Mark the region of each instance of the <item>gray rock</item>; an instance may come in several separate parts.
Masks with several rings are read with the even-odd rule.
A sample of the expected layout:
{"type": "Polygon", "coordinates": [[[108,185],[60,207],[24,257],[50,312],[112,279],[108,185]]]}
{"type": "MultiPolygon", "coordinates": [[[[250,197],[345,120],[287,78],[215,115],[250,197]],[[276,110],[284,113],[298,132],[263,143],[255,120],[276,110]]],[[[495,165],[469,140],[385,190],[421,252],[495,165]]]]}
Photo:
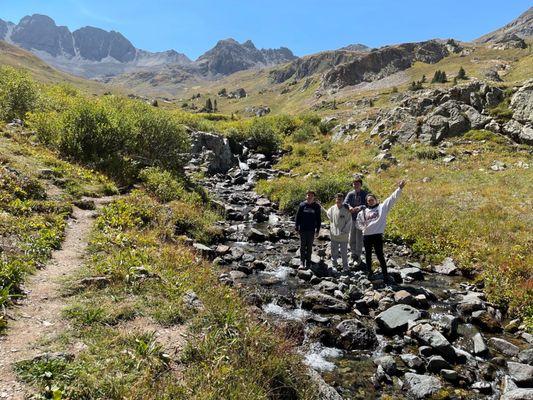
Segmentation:
{"type": "Polygon", "coordinates": [[[334,297],[312,289],[309,289],[304,292],[302,299],[302,307],[317,312],[322,312],[326,313],[333,312],[345,312],[349,311],[349,307],[347,303],[334,297]]]}
{"type": "Polygon", "coordinates": [[[514,111],[512,118],[524,124],[533,122],[533,79],[530,79],[512,96],[510,104],[511,109],[514,111]]]}
{"type": "Polygon", "coordinates": [[[438,355],[437,355],[430,357],[427,364],[427,370],[430,372],[436,373],[443,369],[450,369],[451,367],[449,363],[442,357],[438,355]]]}
{"type": "Polygon", "coordinates": [[[405,382],[409,393],[416,399],[423,399],[428,397],[437,392],[442,388],[442,384],[438,378],[432,376],[422,375],[411,373],[405,373],[405,382]]]}
{"type": "Polygon", "coordinates": [[[414,369],[418,371],[423,371],[425,367],[424,362],[420,357],[413,354],[402,354],[400,357],[402,360],[409,368],[414,369]]]}
{"type": "Polygon", "coordinates": [[[483,129],[492,119],[488,116],[483,115],[477,111],[474,107],[467,105],[461,105],[461,109],[468,119],[469,120],[471,129],[483,129]]]}
{"type": "Polygon", "coordinates": [[[473,354],[475,355],[482,356],[487,354],[488,350],[488,348],[482,336],[479,332],[472,337],[473,347],[473,354]]]}
{"type": "Polygon", "coordinates": [[[457,274],[458,270],[458,269],[454,262],[452,258],[448,257],[446,258],[445,258],[441,264],[434,266],[433,267],[433,271],[440,274],[447,275],[453,275],[457,274]]]}
{"type": "Polygon", "coordinates": [[[394,357],[387,355],[374,359],[374,363],[378,366],[382,367],[384,372],[388,375],[395,375],[397,372],[397,368],[396,363],[394,359],[394,357]]]}
{"type": "Polygon", "coordinates": [[[309,375],[314,383],[316,383],[317,389],[317,398],[324,400],[343,400],[343,399],[334,388],[326,383],[319,373],[309,368],[309,375]]]}
{"type": "Polygon", "coordinates": [[[413,336],[420,342],[428,346],[430,346],[437,352],[442,355],[448,360],[453,361],[456,356],[455,352],[452,346],[448,340],[439,332],[431,325],[426,323],[422,323],[414,326],[411,330],[413,336]]]}
{"type": "Polygon", "coordinates": [[[268,235],[252,227],[248,233],[248,239],[254,242],[262,242],[267,240],[268,239],[268,235]]]}
{"type": "Polygon", "coordinates": [[[489,341],[490,345],[496,349],[499,352],[505,355],[510,356],[517,356],[520,351],[520,349],[515,345],[505,340],[500,338],[493,337],[489,339],[489,341]]]}
{"type": "Polygon", "coordinates": [[[527,387],[531,387],[533,384],[533,366],[525,364],[509,361],[507,364],[509,374],[513,380],[518,386],[527,387]]]}
{"type": "Polygon", "coordinates": [[[231,151],[228,139],[219,135],[212,133],[196,131],[191,133],[191,154],[202,158],[204,163],[207,165],[208,173],[226,173],[235,163],[235,159],[231,151]]]}
{"type": "Polygon", "coordinates": [[[518,356],[519,361],[526,364],[533,365],[533,348],[529,348],[531,349],[524,350],[519,353],[518,356]]]}
{"type": "Polygon", "coordinates": [[[198,310],[202,310],[204,307],[203,303],[198,297],[194,291],[190,290],[184,294],[182,298],[184,303],[185,304],[190,308],[198,310]]]}
{"type": "Polygon", "coordinates": [[[407,330],[408,323],[411,321],[415,321],[422,318],[422,313],[413,307],[408,305],[395,305],[380,313],[375,319],[379,329],[388,334],[391,334],[399,332],[403,332],[407,330]]]}
{"type": "Polygon", "coordinates": [[[472,384],[471,388],[485,394],[488,394],[492,392],[492,388],[490,384],[487,382],[479,381],[472,384]]]}
{"type": "Polygon", "coordinates": [[[512,390],[505,393],[501,396],[500,400],[533,400],[533,389],[514,389],[516,390],[512,390]]]}
{"type": "Polygon", "coordinates": [[[437,322],[438,326],[441,331],[446,337],[451,339],[456,337],[459,323],[459,318],[449,314],[441,315],[437,322]]]}
{"type": "Polygon", "coordinates": [[[401,277],[405,280],[407,278],[413,280],[423,280],[424,278],[423,272],[422,272],[420,268],[412,267],[408,267],[410,268],[404,268],[400,270],[401,277]]]}
{"type": "Polygon", "coordinates": [[[486,310],[479,310],[473,312],[471,318],[471,322],[480,327],[483,331],[492,332],[499,332],[502,330],[500,322],[493,316],[493,314],[486,310]]]}
{"type": "Polygon", "coordinates": [[[363,349],[367,350],[374,349],[378,343],[377,338],[373,330],[369,328],[356,319],[348,319],[350,320],[345,320],[338,324],[336,328],[340,333],[339,337],[337,339],[337,344],[342,348],[346,350],[363,349]]]}
{"type": "Polygon", "coordinates": [[[444,369],[440,370],[440,375],[446,380],[450,382],[456,382],[458,379],[458,375],[456,371],[452,369],[444,369]]]}

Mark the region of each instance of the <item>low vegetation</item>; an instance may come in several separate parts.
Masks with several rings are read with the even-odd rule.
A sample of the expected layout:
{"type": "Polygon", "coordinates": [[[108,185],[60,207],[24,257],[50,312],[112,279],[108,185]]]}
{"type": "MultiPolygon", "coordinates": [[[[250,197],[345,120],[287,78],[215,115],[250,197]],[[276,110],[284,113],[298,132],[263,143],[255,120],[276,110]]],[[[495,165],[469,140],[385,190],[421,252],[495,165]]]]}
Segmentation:
{"type": "MultiPolygon", "coordinates": [[[[75,358],[38,360],[18,364],[18,372],[23,379],[41,388],[43,395],[61,398],[152,399],[312,399],[315,392],[298,358],[292,355],[290,342],[281,338],[249,314],[245,305],[233,289],[218,283],[216,271],[187,246],[181,244],[175,221],[181,219],[180,215],[196,205],[188,203],[170,203],[163,205],[143,192],[136,191],[106,207],[97,221],[91,244],[91,255],[84,272],[85,277],[106,277],[109,281],[104,287],[90,286],[80,290],[76,283],[72,282],[72,305],[64,313],[73,326],[55,346],[63,351],[74,343],[84,343],[83,349],[75,358]],[[174,341],[161,342],[155,332],[183,333],[171,335],[174,341]]],[[[200,221],[189,220],[188,233],[196,229],[208,237],[210,233],[200,221]]]]}

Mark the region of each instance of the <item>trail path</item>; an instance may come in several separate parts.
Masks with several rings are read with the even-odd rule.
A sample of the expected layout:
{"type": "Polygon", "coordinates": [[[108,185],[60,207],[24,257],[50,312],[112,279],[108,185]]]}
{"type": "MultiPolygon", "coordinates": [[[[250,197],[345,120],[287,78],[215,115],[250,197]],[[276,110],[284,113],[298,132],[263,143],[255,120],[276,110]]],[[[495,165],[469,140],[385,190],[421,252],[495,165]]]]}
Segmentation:
{"type": "MultiPolygon", "coordinates": [[[[24,400],[24,385],[17,381],[13,368],[14,364],[21,360],[30,359],[41,353],[40,345],[43,341],[56,335],[66,329],[66,321],[61,318],[61,311],[66,305],[66,299],[61,296],[61,284],[63,279],[74,274],[81,268],[88,243],[88,238],[97,212],[92,210],[84,210],[74,207],[73,215],[68,223],[61,249],[53,252],[51,258],[44,269],[38,271],[27,279],[25,286],[27,297],[16,306],[10,310],[10,318],[6,335],[0,337],[0,399],[24,400]]],[[[110,201],[113,197],[105,197],[97,199],[93,199],[98,207],[110,201]]]]}

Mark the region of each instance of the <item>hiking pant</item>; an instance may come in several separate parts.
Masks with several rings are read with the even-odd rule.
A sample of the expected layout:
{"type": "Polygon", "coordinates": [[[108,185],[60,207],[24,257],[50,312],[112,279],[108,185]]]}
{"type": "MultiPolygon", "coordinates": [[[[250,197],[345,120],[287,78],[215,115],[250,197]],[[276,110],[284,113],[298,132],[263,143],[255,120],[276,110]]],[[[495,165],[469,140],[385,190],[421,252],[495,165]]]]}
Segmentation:
{"type": "Polygon", "coordinates": [[[366,263],[367,270],[371,275],[372,271],[371,264],[372,266],[372,249],[374,249],[377,257],[380,263],[382,271],[384,278],[387,274],[387,268],[386,261],[384,256],[383,247],[383,234],[376,234],[372,235],[365,235],[363,239],[364,243],[366,263]]]}
{"type": "Polygon", "coordinates": [[[348,242],[342,242],[331,240],[331,246],[332,262],[334,267],[337,267],[339,255],[342,259],[343,268],[348,269],[348,242]]]}
{"type": "Polygon", "coordinates": [[[300,258],[302,263],[306,266],[310,266],[311,262],[312,248],[314,240],[315,231],[300,231],[300,258]]]}
{"type": "Polygon", "coordinates": [[[350,245],[350,249],[352,257],[352,260],[359,259],[361,255],[363,246],[363,235],[361,230],[357,228],[355,221],[352,221],[352,223],[349,237],[350,245]]]}

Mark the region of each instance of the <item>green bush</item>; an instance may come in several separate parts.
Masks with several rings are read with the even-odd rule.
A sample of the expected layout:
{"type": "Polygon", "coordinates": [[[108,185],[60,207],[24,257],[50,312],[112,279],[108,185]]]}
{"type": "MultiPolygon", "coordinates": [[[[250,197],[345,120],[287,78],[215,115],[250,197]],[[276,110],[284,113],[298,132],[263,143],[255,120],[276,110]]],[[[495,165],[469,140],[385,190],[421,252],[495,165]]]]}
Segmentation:
{"type": "Polygon", "coordinates": [[[31,80],[26,72],[9,67],[0,67],[0,120],[9,121],[15,118],[24,119],[27,112],[34,110],[38,99],[38,90],[36,84],[31,80]]]}
{"type": "Polygon", "coordinates": [[[149,167],[141,171],[140,176],[141,179],[144,183],[147,189],[154,194],[163,202],[167,202],[179,199],[184,196],[184,188],[181,182],[180,182],[169,172],[156,167],[149,167]]]}
{"type": "Polygon", "coordinates": [[[269,121],[265,119],[258,118],[254,118],[248,129],[248,143],[250,147],[260,153],[263,153],[267,155],[271,155],[279,149],[281,142],[280,138],[269,121]]]}
{"type": "Polygon", "coordinates": [[[304,124],[303,126],[299,128],[293,133],[292,138],[294,142],[299,143],[304,143],[309,142],[315,138],[316,128],[313,126],[308,124],[304,124]]]}

